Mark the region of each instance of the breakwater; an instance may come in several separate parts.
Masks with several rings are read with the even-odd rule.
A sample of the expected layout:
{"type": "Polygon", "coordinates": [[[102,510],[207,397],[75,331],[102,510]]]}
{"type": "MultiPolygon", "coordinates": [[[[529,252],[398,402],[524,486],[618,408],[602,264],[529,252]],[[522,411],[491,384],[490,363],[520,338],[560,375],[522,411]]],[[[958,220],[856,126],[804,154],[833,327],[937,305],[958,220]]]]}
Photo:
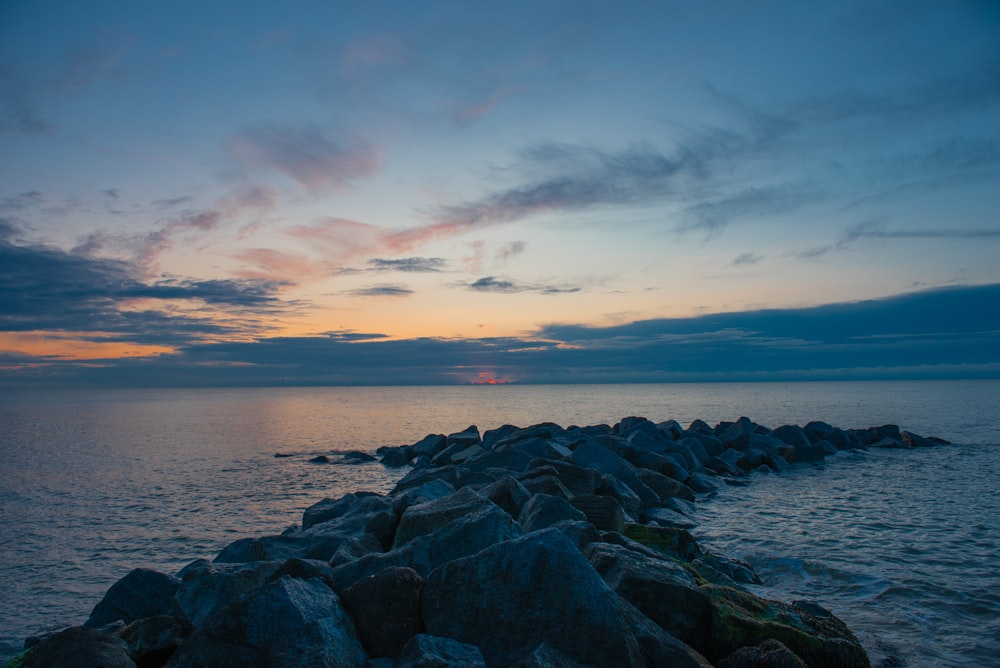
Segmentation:
{"type": "Polygon", "coordinates": [[[139,569],[111,588],[86,625],[36,643],[20,661],[26,666],[61,648],[98,647],[140,665],[362,665],[419,665],[437,655],[454,665],[587,665],[744,665],[755,656],[820,665],[867,665],[867,659],[849,631],[816,602],[779,603],[752,596],[739,587],[756,577],[748,566],[702,550],[686,531],[692,501],[763,466],[779,470],[795,463],[816,461],[839,450],[867,447],[918,447],[937,443],[891,426],[847,431],[819,423],[769,430],[745,419],[712,427],[698,420],[688,427],[628,417],[616,425],[564,428],[550,424],[430,436],[413,445],[383,449],[378,454],[386,466],[414,466],[389,495],[357,493],[322,501],[306,511],[300,528],[280,535],[240,540],[226,548],[212,563],[197,560],[175,577],[139,569]]]}

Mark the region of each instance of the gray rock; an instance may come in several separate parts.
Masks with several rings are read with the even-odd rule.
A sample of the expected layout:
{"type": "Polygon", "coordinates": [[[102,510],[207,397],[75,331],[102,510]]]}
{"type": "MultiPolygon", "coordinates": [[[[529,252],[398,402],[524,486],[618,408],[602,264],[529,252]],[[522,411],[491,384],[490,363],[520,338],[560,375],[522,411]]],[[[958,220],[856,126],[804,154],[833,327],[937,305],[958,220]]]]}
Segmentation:
{"type": "Polygon", "coordinates": [[[181,582],[175,594],[174,600],[186,619],[197,628],[206,624],[223,608],[241,596],[263,585],[267,580],[283,563],[277,561],[236,564],[213,563],[203,560],[198,560],[187,566],[181,571],[181,582]]]}
{"type": "Polygon", "coordinates": [[[801,445],[808,445],[810,441],[804,430],[800,427],[796,425],[784,425],[772,431],[771,435],[790,445],[797,447],[801,445]]]}
{"type": "Polygon", "coordinates": [[[723,443],[726,447],[738,450],[745,450],[749,445],[751,439],[755,431],[755,425],[746,417],[740,417],[735,423],[722,423],[715,429],[715,434],[723,443]]]}
{"type": "Polygon", "coordinates": [[[625,527],[624,513],[620,502],[615,498],[610,496],[590,494],[582,494],[573,497],[570,501],[572,506],[583,512],[588,522],[601,531],[614,531],[623,532],[625,527]]]}
{"type": "Polygon", "coordinates": [[[685,433],[685,436],[678,442],[687,443],[689,439],[698,443],[704,449],[708,456],[718,456],[725,448],[724,444],[709,431],[708,433],[694,432],[689,431],[685,433]]]}
{"type": "Polygon", "coordinates": [[[576,521],[586,521],[586,516],[583,512],[572,505],[564,498],[547,494],[539,493],[532,496],[524,506],[518,520],[525,532],[537,531],[549,527],[557,522],[565,520],[576,521]]]}
{"type": "Polygon", "coordinates": [[[428,534],[457,518],[493,504],[471,488],[464,487],[453,494],[424,503],[410,506],[402,513],[395,535],[393,547],[398,548],[418,536],[428,534]]]}
{"type": "Polygon", "coordinates": [[[532,495],[518,480],[511,476],[505,476],[477,490],[481,496],[495,503],[513,517],[518,517],[523,506],[532,495]]]}
{"type": "Polygon", "coordinates": [[[419,486],[410,488],[392,496],[392,508],[398,515],[402,515],[403,511],[410,506],[431,501],[448,496],[455,493],[456,487],[447,481],[439,479],[433,479],[419,486]]]}
{"type": "Polygon", "coordinates": [[[526,490],[531,494],[545,494],[559,497],[565,500],[572,498],[573,494],[562,482],[560,478],[554,474],[543,474],[526,478],[521,481],[526,490]]]}
{"type": "Polygon", "coordinates": [[[640,514],[640,519],[645,523],[671,528],[682,529],[689,529],[693,528],[698,524],[693,519],[675,510],[662,507],[660,508],[651,508],[643,509],[640,514]]]}
{"type": "Polygon", "coordinates": [[[205,628],[198,630],[173,656],[167,665],[171,668],[234,665],[233,658],[246,668],[257,666],[300,668],[360,668],[367,658],[351,618],[344,610],[336,594],[316,578],[305,581],[285,575],[277,580],[254,590],[222,609],[205,628]]]}
{"type": "Polygon", "coordinates": [[[381,463],[386,466],[392,468],[398,468],[409,464],[413,458],[413,446],[403,445],[405,446],[384,446],[378,449],[376,453],[380,458],[381,463]]]}
{"type": "Polygon", "coordinates": [[[95,607],[84,625],[93,628],[101,627],[118,620],[127,624],[141,618],[170,613],[174,596],[181,582],[178,578],[152,570],[140,568],[133,570],[111,586],[102,599],[95,607]]]}
{"type": "Polygon", "coordinates": [[[333,569],[335,591],[342,591],[359,580],[391,566],[410,567],[424,578],[431,570],[447,562],[473,554],[499,542],[522,535],[522,528],[507,513],[494,504],[489,505],[454,520],[431,533],[416,537],[402,547],[385,553],[368,554],[353,561],[341,564],[333,569]]]}
{"type": "Polygon", "coordinates": [[[466,448],[473,445],[477,445],[481,443],[481,437],[477,426],[473,425],[466,428],[465,430],[448,435],[445,446],[450,447],[454,445],[458,445],[466,448]]]}
{"type": "Polygon", "coordinates": [[[482,653],[475,645],[465,643],[449,638],[420,634],[413,637],[402,650],[394,668],[486,668],[486,663],[482,653]]]}
{"type": "Polygon", "coordinates": [[[561,652],[542,642],[534,651],[513,665],[513,668],[587,668],[589,664],[585,665],[573,659],[561,652]]]}
{"type": "Polygon", "coordinates": [[[577,548],[558,531],[550,528],[493,546],[471,557],[455,560],[433,571],[425,582],[421,607],[427,633],[453,638],[461,642],[477,643],[489,665],[510,665],[526,657],[542,642],[578,661],[604,666],[644,666],[645,662],[636,639],[622,616],[618,597],[592,568],[577,548]]]}
{"type": "Polygon", "coordinates": [[[116,634],[120,638],[127,644],[129,654],[139,668],[145,668],[155,666],[163,666],[173,654],[187,639],[194,631],[193,626],[185,620],[167,615],[158,615],[134,621],[116,634]]]}
{"type": "Polygon", "coordinates": [[[513,425],[507,424],[495,429],[488,430],[482,434],[482,445],[485,449],[490,450],[498,443],[521,430],[517,427],[513,425]]]}
{"type": "Polygon", "coordinates": [[[447,437],[441,434],[429,434],[412,446],[412,451],[413,457],[418,457],[423,456],[432,457],[445,448],[447,443],[447,437]]]}
{"type": "Polygon", "coordinates": [[[599,472],[609,474],[614,476],[626,484],[641,500],[644,505],[655,506],[659,501],[659,497],[640,480],[633,466],[610,450],[592,441],[585,441],[574,450],[572,457],[573,462],[579,466],[587,468],[593,468],[599,472]]]}
{"type": "Polygon", "coordinates": [[[717,477],[700,472],[690,473],[690,477],[684,483],[697,494],[711,494],[717,492],[720,488],[722,484],[717,477]]]}
{"type": "Polygon", "coordinates": [[[419,602],[423,579],[413,569],[401,567],[390,567],[361,580],[342,592],[341,596],[342,604],[354,620],[360,640],[369,654],[374,657],[397,657],[408,641],[423,630],[419,602]]]}
{"type": "Polygon", "coordinates": [[[699,590],[697,581],[685,568],[665,558],[655,559],[620,546],[594,542],[585,549],[584,554],[609,586],[617,593],[637,607],[640,611],[674,636],[685,642],[694,634],[708,608],[708,598],[699,590]]]}
{"type": "Polygon", "coordinates": [[[344,542],[352,539],[346,536],[282,534],[274,536],[266,536],[259,538],[246,538],[235,541],[221,551],[213,561],[217,563],[242,563],[288,559],[295,557],[328,561],[344,542]]]}
{"type": "Polygon", "coordinates": [[[545,466],[550,467],[563,484],[574,496],[578,494],[593,494],[600,483],[600,477],[597,471],[576,465],[571,462],[540,458],[532,460],[529,464],[529,469],[545,466]]]}
{"type": "Polygon", "coordinates": [[[743,647],[716,663],[717,668],[808,668],[805,663],[782,643],[774,639],[768,639],[753,647],[743,647]]]}
{"type": "Polygon", "coordinates": [[[680,498],[691,501],[695,499],[694,492],[687,486],[673,478],[648,470],[643,469],[638,471],[637,475],[642,482],[656,493],[660,503],[665,503],[667,499],[674,498],[680,498]]]}
{"type": "Polygon", "coordinates": [[[597,491],[597,495],[603,495],[610,496],[618,501],[625,513],[633,517],[637,516],[642,506],[642,501],[632,489],[615,477],[609,474],[603,474],[601,477],[601,483],[597,491]]]}
{"type": "Polygon", "coordinates": [[[822,447],[817,442],[806,445],[796,446],[794,452],[794,459],[793,463],[806,463],[822,461],[825,455],[822,447]]]}
{"type": "Polygon", "coordinates": [[[128,653],[126,643],[113,635],[98,629],[79,626],[68,628],[47,637],[32,646],[27,652],[9,665],[21,668],[136,668],[136,665],[128,653]]]}

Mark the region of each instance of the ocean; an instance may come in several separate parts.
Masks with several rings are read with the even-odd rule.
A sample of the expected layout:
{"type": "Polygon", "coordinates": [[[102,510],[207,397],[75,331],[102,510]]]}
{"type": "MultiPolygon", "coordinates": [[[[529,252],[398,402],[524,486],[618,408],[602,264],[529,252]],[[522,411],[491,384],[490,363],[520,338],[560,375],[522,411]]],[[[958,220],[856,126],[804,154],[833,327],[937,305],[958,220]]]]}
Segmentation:
{"type": "Polygon", "coordinates": [[[320,499],[358,490],[387,492],[404,472],[377,464],[320,465],[307,462],[314,455],[415,442],[428,433],[452,433],[475,423],[481,431],[507,424],[526,426],[548,420],[566,426],[616,422],[629,415],[688,423],[700,417],[711,424],[744,416],[770,427],[820,420],[845,428],[895,423],[916,433],[944,437],[955,444],[922,450],[842,453],[819,465],[800,465],[788,474],[755,474],[746,486],[728,487],[712,498],[699,501],[695,535],[705,547],[751,562],[765,581],[756,593],[784,600],[813,599],[834,612],[857,633],[877,666],[1000,666],[1000,492],[995,478],[1000,470],[1000,380],[953,381],[425,387],[67,390],[5,392],[0,397],[0,527],[0,660],[14,654],[28,635],[83,621],[110,585],[136,566],[174,573],[195,558],[211,558],[234,539],[277,533],[300,521],[302,511],[320,499]]]}

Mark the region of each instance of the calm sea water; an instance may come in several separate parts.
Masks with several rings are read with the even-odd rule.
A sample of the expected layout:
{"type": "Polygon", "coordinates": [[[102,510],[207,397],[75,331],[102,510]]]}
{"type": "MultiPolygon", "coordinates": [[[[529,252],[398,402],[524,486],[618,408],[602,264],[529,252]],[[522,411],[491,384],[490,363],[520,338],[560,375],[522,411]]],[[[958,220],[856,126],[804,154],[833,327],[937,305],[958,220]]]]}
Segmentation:
{"type": "Polygon", "coordinates": [[[20,645],[25,636],[66,623],[81,623],[109,586],[135,566],[173,572],[197,557],[210,558],[236,538],[276,533],[300,520],[302,510],[321,498],[361,489],[388,491],[401,473],[375,464],[345,466],[308,464],[310,455],[415,442],[427,433],[450,433],[476,423],[483,430],[507,423],[611,424],[630,414],[685,424],[698,417],[712,423],[744,416],[771,427],[820,419],[842,427],[860,427],[893,422],[911,430],[952,440],[957,445],[925,450],[844,455],[782,475],[756,475],[747,487],[730,488],[700,505],[697,534],[703,544],[754,563],[766,582],[759,593],[781,599],[809,598],[821,602],[854,627],[877,664],[917,666],[1000,666],[1000,495],[995,477],[1000,470],[1000,381],[371,388],[120,390],[25,392],[0,396],[0,601],[0,655],[20,645]]]}

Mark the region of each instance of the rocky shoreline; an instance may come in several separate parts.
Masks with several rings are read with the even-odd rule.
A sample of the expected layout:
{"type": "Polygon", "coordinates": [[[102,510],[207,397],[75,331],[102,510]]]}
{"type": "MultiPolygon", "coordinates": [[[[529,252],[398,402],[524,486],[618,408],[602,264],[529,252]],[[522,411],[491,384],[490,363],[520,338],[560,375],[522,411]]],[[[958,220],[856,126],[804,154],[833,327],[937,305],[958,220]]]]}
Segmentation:
{"type": "MultiPolygon", "coordinates": [[[[850,667],[871,665],[862,647],[844,624],[815,601],[778,602],[757,597],[742,587],[758,578],[749,565],[703,550],[688,531],[695,502],[726,484],[740,484],[753,471],[782,471],[850,449],[927,447],[947,443],[888,426],[845,430],[820,422],[770,429],[745,418],[712,426],[698,419],[689,426],[629,416],[614,426],[562,427],[548,422],[523,429],[507,425],[481,433],[475,426],[450,435],[433,434],[412,445],[380,448],[376,455],[386,467],[413,467],[387,495],[361,491],[321,501],[304,511],[301,524],[278,535],[237,540],[211,561],[198,559],[174,575],[139,568],[112,586],[84,624],[30,640],[9,667],[59,666],[150,667],[217,666],[423,668],[459,666],[577,667],[584,666],[850,667]]],[[[335,462],[347,465],[365,461],[365,453],[349,453],[335,462]]]]}

